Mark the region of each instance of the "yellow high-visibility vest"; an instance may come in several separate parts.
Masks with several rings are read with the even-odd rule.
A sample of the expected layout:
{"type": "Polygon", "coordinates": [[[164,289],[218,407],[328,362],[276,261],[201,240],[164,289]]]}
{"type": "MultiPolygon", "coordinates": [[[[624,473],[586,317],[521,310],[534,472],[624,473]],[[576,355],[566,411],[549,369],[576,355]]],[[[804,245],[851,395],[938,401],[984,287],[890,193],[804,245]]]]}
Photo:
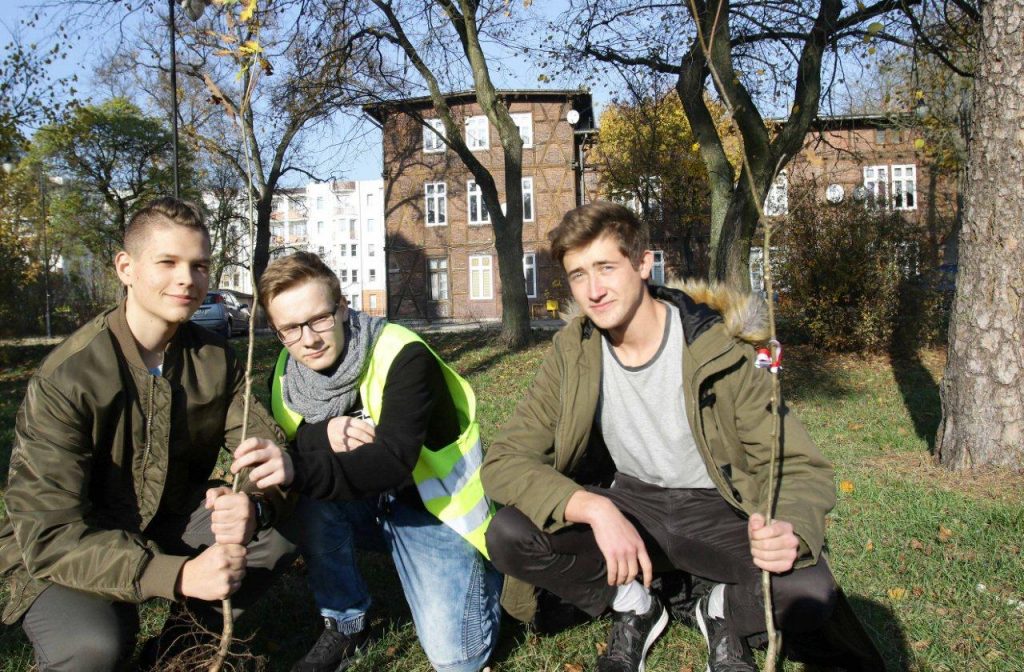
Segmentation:
{"type": "MultiPolygon", "coordinates": [[[[402,326],[388,323],[383,329],[374,346],[367,366],[360,380],[359,390],[364,409],[375,423],[379,422],[386,379],[392,363],[403,347],[414,342],[422,343],[438,361],[457,412],[461,433],[453,443],[433,451],[422,445],[413,473],[414,482],[427,510],[465,539],[488,558],[484,535],[494,513],[494,506],[484,493],[479,473],[483,458],[479,426],[475,412],[475,395],[470,385],[444,362],[418,335],[402,326]]],[[[283,379],[288,356],[287,348],[282,350],[277,361],[273,380],[271,405],[274,416],[290,442],[304,418],[288,406],[283,399],[283,379]]]]}

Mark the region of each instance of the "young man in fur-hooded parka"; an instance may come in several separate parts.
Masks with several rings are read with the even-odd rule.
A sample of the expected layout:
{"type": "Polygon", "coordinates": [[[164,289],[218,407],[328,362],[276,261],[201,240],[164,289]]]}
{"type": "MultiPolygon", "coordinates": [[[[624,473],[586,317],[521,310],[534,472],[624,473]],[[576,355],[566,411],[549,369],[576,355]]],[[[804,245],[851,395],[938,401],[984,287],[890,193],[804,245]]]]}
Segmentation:
{"type": "Polygon", "coordinates": [[[562,264],[581,314],[558,333],[525,398],[491,445],[481,472],[487,494],[503,507],[487,532],[487,547],[496,566],[508,576],[502,603],[512,616],[528,621],[535,616],[537,586],[595,616],[612,611],[612,633],[596,668],[603,672],[643,670],[646,652],[667,624],[667,610],[649,589],[655,564],[667,564],[703,579],[708,588],[689,615],[709,642],[709,670],[756,670],[749,645],[765,628],[760,571],[771,571],[776,623],[785,634],[814,630],[829,618],[840,594],[823,553],[825,516],[835,503],[833,471],[793,414],[781,408],[784,445],[774,522],[764,519],[772,442],[771,373],[755,365],[755,346],[766,337],[760,299],[696,284],[677,289],[648,286],[653,260],[644,228],[628,208],[599,201],[569,211],[550,235],[553,258],[562,264]]]}

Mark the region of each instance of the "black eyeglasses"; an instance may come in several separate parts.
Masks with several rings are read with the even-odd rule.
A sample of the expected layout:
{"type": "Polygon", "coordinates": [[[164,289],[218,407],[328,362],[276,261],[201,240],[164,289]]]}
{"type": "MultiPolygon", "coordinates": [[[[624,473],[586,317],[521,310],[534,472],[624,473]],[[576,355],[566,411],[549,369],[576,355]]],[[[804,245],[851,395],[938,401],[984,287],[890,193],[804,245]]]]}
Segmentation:
{"type": "Polygon", "coordinates": [[[275,329],[275,332],[283,345],[288,346],[296,342],[301,339],[303,327],[308,326],[313,332],[320,333],[328,331],[334,327],[336,323],[336,313],[341,304],[335,304],[334,308],[328,313],[319,315],[299,324],[287,327],[283,329],[275,329]]]}

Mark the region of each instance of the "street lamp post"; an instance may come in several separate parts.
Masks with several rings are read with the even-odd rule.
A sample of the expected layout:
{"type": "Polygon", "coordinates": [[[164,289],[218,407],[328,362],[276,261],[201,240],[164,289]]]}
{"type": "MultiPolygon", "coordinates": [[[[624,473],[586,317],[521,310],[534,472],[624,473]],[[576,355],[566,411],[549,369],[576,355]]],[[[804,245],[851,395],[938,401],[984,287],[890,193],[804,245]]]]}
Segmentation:
{"type": "Polygon", "coordinates": [[[175,0],[168,0],[169,16],[170,51],[171,67],[170,71],[172,95],[172,108],[171,112],[172,120],[173,144],[172,152],[173,156],[174,186],[174,198],[180,198],[178,157],[178,109],[176,65],[175,24],[175,0]]]}
{"type": "MultiPolygon", "coordinates": [[[[175,198],[180,198],[179,171],[178,167],[179,157],[178,104],[176,66],[176,49],[175,0],[168,0],[169,17],[168,22],[170,41],[170,74],[172,94],[172,124],[173,146],[172,150],[174,178],[174,194],[175,198]]],[[[196,21],[201,17],[209,0],[179,0],[191,20],[196,21]]]]}

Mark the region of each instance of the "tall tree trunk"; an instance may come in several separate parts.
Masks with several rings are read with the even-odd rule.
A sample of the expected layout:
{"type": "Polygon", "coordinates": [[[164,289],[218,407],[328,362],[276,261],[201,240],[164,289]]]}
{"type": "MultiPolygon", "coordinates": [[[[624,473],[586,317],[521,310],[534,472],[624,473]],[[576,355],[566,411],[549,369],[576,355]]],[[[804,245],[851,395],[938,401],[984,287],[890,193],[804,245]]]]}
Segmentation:
{"type": "Polygon", "coordinates": [[[499,118],[497,126],[504,150],[506,208],[505,213],[492,219],[496,225],[501,220],[501,226],[494,226],[495,244],[498,260],[498,268],[501,281],[502,315],[502,341],[510,349],[518,349],[529,345],[532,340],[528,300],[526,296],[523,266],[522,224],[523,220],[522,195],[522,152],[519,131],[509,119],[506,128],[501,128],[505,120],[499,118]]]}
{"type": "Polygon", "coordinates": [[[264,196],[256,202],[256,238],[251,262],[255,281],[258,282],[269,263],[270,243],[270,225],[273,206],[272,197],[273,189],[267,189],[264,196]]]}
{"type": "Polygon", "coordinates": [[[1024,266],[1020,259],[1024,246],[1024,191],[1021,181],[1024,170],[1024,130],[1021,125],[1024,95],[1019,83],[1024,79],[1024,53],[1019,44],[1024,26],[1024,6],[1017,0],[991,0],[983,4],[981,51],[975,86],[968,157],[965,215],[960,236],[960,266],[950,328],[948,361],[941,390],[943,418],[938,431],[936,452],[939,462],[955,470],[991,464],[1024,469],[1024,322],[1024,266]]]}
{"type": "MultiPolygon", "coordinates": [[[[709,279],[714,282],[721,283],[745,292],[750,291],[749,260],[752,239],[757,227],[758,217],[757,210],[752,197],[749,181],[744,173],[732,192],[724,218],[720,235],[717,240],[712,240],[709,279]]],[[[765,193],[766,188],[758,184],[761,193],[765,193]]],[[[760,178],[759,183],[766,181],[760,178]]]]}

